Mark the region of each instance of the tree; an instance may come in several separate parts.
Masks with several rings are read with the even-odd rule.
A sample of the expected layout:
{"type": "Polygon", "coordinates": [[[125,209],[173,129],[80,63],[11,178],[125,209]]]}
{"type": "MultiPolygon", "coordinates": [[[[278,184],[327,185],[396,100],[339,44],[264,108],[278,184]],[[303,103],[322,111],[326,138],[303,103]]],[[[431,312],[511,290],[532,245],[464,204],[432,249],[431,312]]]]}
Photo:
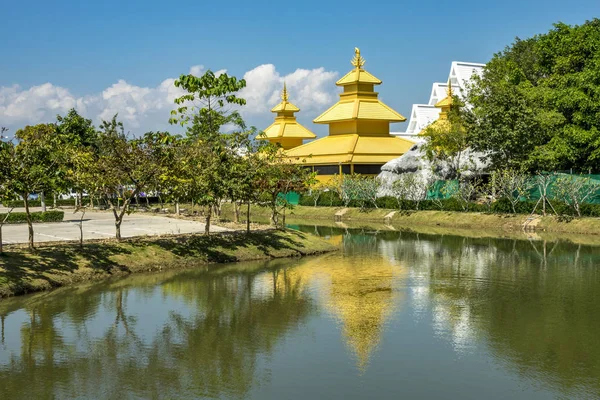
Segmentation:
{"type": "Polygon", "coordinates": [[[379,185],[378,181],[371,177],[355,174],[353,175],[344,175],[341,183],[342,191],[342,199],[346,207],[352,202],[356,203],[360,206],[360,210],[364,210],[370,205],[377,208],[376,202],[379,185]]]}
{"type": "Polygon", "coordinates": [[[600,156],[600,59],[597,55],[597,50],[600,45],[600,19],[594,19],[581,25],[570,26],[562,23],[557,24],[547,33],[523,40],[517,38],[513,44],[495,55],[486,66],[482,77],[475,77],[473,86],[468,92],[467,101],[473,107],[465,112],[465,124],[470,142],[476,150],[487,152],[495,168],[519,168],[523,166],[528,170],[574,169],[580,171],[597,167],[600,156]]]}
{"type": "Polygon", "coordinates": [[[160,172],[160,168],[154,161],[153,154],[154,148],[157,144],[155,138],[129,139],[124,132],[123,124],[117,120],[117,114],[111,120],[102,122],[98,136],[98,146],[97,161],[84,163],[89,169],[87,173],[92,175],[97,183],[97,190],[103,197],[112,210],[115,220],[116,238],[121,241],[121,226],[125,213],[130,211],[129,207],[132,201],[152,180],[160,172]]]}
{"type": "Polygon", "coordinates": [[[526,175],[519,171],[510,169],[505,169],[505,170],[494,172],[494,177],[500,196],[505,198],[510,201],[513,213],[516,213],[516,205],[523,199],[527,199],[529,195],[530,184],[529,179],[526,175]]]}
{"type": "MultiPolygon", "coordinates": [[[[75,109],[71,109],[65,116],[57,115],[57,127],[58,139],[57,146],[53,152],[55,157],[59,157],[60,161],[57,165],[59,169],[59,174],[65,179],[57,180],[56,185],[57,191],[64,192],[68,190],[75,190],[78,195],[76,199],[81,207],[83,190],[87,189],[80,185],[90,183],[90,180],[82,181],[80,179],[72,180],[83,172],[81,161],[73,158],[82,155],[91,156],[97,149],[97,131],[93,124],[91,119],[87,119],[78,114],[75,109]],[[74,172],[77,163],[78,172],[74,172]]],[[[88,192],[90,199],[93,198],[93,194],[88,192]]],[[[89,162],[95,162],[91,158],[89,162]]]]}
{"type": "Polygon", "coordinates": [[[467,133],[462,122],[462,113],[460,110],[463,105],[457,97],[452,97],[454,106],[447,111],[447,116],[439,119],[425,128],[421,134],[425,140],[423,147],[426,156],[431,163],[436,167],[447,166],[449,174],[446,178],[451,179],[460,179],[462,171],[461,168],[465,161],[465,155],[469,146],[467,138],[467,133]]]}
{"type": "Polygon", "coordinates": [[[223,134],[222,130],[231,125],[243,128],[244,124],[239,114],[231,108],[235,106],[241,106],[246,103],[244,99],[237,97],[236,92],[245,87],[246,82],[224,74],[217,76],[210,69],[201,78],[193,75],[181,75],[179,79],[175,81],[175,86],[181,88],[187,93],[174,100],[179,107],[171,112],[170,123],[185,125],[191,123],[187,131],[186,153],[188,157],[188,180],[190,184],[190,192],[198,204],[206,208],[205,234],[209,233],[212,214],[214,209],[219,207],[221,201],[229,193],[226,186],[232,152],[237,150],[231,144],[231,138],[223,134]]]}
{"type": "Polygon", "coordinates": [[[600,194],[600,185],[591,180],[589,177],[568,176],[564,176],[557,179],[554,186],[555,193],[555,197],[574,209],[578,217],[581,217],[581,205],[594,199],[600,194]]]}
{"type": "MultiPolygon", "coordinates": [[[[2,126],[0,129],[0,204],[14,200],[15,196],[10,187],[10,183],[14,177],[14,145],[11,141],[6,142],[2,140],[4,136],[2,135],[8,130],[2,126]]],[[[7,221],[14,207],[10,206],[6,214],[2,218],[0,215],[0,255],[3,255],[3,241],[2,230],[3,226],[7,221]]]]}
{"type": "Polygon", "coordinates": [[[260,166],[262,167],[256,183],[260,194],[260,201],[262,205],[270,208],[271,212],[270,222],[275,227],[280,226],[279,216],[282,215],[281,225],[285,226],[285,214],[286,210],[292,207],[287,199],[287,195],[291,192],[295,192],[300,194],[306,192],[316,182],[315,173],[301,164],[292,163],[279,148],[273,145],[267,145],[262,150],[261,155],[264,163],[260,166]]]}
{"type": "Polygon", "coordinates": [[[16,195],[21,196],[24,202],[29,234],[28,241],[30,249],[34,249],[34,233],[29,204],[29,195],[33,193],[50,192],[58,178],[57,165],[57,160],[53,155],[53,151],[56,147],[58,137],[56,133],[56,126],[52,124],[40,124],[33,126],[28,126],[16,132],[15,137],[19,141],[12,154],[13,172],[12,179],[7,182],[7,189],[16,195]]]}
{"type": "Polygon", "coordinates": [[[479,188],[482,184],[481,178],[477,177],[470,179],[464,179],[458,182],[458,187],[454,191],[451,196],[456,199],[459,203],[464,211],[469,211],[470,206],[472,201],[476,198],[479,188]]]}

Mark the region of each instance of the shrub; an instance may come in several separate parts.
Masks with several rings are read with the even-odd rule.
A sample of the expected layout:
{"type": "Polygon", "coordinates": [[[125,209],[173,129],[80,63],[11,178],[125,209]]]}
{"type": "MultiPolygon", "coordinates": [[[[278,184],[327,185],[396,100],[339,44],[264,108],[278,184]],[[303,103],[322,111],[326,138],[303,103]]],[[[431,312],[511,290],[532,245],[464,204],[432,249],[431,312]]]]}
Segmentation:
{"type": "MultiPolygon", "coordinates": [[[[9,208],[16,207],[24,207],[24,203],[23,200],[14,200],[8,201],[3,203],[4,206],[9,208]]],[[[57,199],[56,206],[75,206],[75,199],[57,199]]],[[[41,200],[31,200],[27,203],[29,203],[29,207],[41,207],[41,200]]],[[[53,199],[49,198],[51,199],[46,199],[46,206],[53,206],[53,199]]],[[[87,202],[85,199],[83,203],[87,202]]]]}
{"type": "MultiPolygon", "coordinates": [[[[32,212],[31,215],[32,222],[62,222],[64,217],[64,211],[48,211],[46,212],[32,212]]],[[[14,224],[23,223],[27,223],[27,217],[25,212],[11,212],[7,220],[7,223],[14,224]]],[[[0,213],[0,221],[6,217],[6,213],[0,213]]]]}

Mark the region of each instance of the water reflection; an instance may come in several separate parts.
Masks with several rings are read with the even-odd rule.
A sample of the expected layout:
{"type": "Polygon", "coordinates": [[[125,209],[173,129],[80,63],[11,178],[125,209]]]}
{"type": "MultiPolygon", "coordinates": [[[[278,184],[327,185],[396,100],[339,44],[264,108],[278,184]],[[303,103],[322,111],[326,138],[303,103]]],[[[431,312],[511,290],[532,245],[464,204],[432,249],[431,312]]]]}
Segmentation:
{"type": "MultiPolygon", "coordinates": [[[[487,371],[490,386],[496,382],[504,390],[511,386],[513,396],[529,397],[546,395],[572,397],[600,397],[600,300],[600,248],[567,243],[505,239],[483,239],[404,232],[341,229],[332,227],[297,227],[318,234],[343,247],[341,253],[312,258],[198,268],[192,270],[136,276],[97,285],[85,285],[44,294],[0,302],[0,392],[12,398],[176,398],[278,398],[269,391],[302,368],[315,370],[310,384],[322,390],[331,386],[331,373],[335,374],[337,385],[332,397],[359,394],[361,387],[376,396],[388,393],[439,394],[426,383],[436,379],[439,391],[450,386],[452,371],[425,376],[414,372],[426,354],[437,363],[458,356],[457,373],[476,369],[478,356],[497,366],[487,371]],[[310,336],[309,346],[329,352],[321,364],[293,350],[310,336]],[[386,357],[386,352],[410,348],[412,356],[386,357]],[[396,372],[389,380],[382,379],[381,370],[396,372]],[[439,341],[448,345],[449,353],[440,352],[439,341]],[[340,360],[350,361],[355,368],[348,371],[340,360]],[[338,353],[336,343],[343,342],[344,354],[338,353]]],[[[484,393],[465,389],[464,397],[480,397],[484,393]]],[[[302,392],[286,394],[291,398],[306,398],[302,392]]]]}

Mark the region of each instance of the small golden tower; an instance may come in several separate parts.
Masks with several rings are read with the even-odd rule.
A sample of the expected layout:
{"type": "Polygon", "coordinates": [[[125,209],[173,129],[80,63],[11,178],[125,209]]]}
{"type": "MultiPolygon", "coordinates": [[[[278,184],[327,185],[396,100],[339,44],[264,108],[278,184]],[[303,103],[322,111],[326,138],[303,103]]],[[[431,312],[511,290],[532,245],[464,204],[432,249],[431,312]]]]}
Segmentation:
{"type": "Polygon", "coordinates": [[[281,95],[281,102],[270,111],[276,113],[275,122],[264,130],[263,134],[259,135],[256,139],[261,139],[268,140],[272,143],[280,145],[285,150],[291,149],[303,144],[303,140],[316,138],[316,135],[300,124],[296,120],[295,113],[300,111],[300,109],[288,101],[289,96],[285,82],[281,95]]]}

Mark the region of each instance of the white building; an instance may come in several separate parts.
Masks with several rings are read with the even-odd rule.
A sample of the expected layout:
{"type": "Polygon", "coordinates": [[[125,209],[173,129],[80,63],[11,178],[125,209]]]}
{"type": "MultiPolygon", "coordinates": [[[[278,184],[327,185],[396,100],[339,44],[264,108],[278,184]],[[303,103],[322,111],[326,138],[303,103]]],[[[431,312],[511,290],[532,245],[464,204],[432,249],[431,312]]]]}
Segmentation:
{"type": "Polygon", "coordinates": [[[429,100],[427,104],[413,104],[406,132],[390,132],[390,134],[411,140],[417,142],[421,140],[417,135],[431,123],[437,119],[441,110],[434,106],[436,103],[446,97],[447,85],[451,81],[453,92],[459,96],[463,97],[469,82],[474,74],[481,76],[485,64],[453,61],[450,72],[446,83],[437,82],[433,84],[429,100]]]}

